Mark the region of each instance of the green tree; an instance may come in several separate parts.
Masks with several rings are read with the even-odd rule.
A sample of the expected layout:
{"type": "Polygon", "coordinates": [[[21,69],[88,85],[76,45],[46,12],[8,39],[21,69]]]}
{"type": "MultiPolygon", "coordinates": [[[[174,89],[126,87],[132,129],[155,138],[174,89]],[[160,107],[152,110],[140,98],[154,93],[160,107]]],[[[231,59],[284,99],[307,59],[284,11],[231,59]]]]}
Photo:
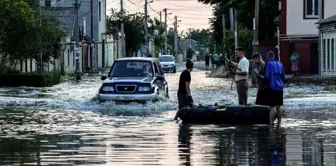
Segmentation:
{"type": "MultiPolygon", "coordinates": [[[[144,25],[143,27],[144,15],[141,13],[129,13],[125,11],[123,18],[124,26],[125,37],[125,41],[126,51],[129,52],[135,51],[141,48],[141,45],[144,44],[144,25]]],[[[121,22],[122,20],[121,13],[116,11],[115,9],[111,9],[111,14],[108,18],[108,22],[113,26],[120,27],[121,22]]]]}
{"type": "MultiPolygon", "coordinates": [[[[247,58],[251,58],[251,57],[253,50],[252,44],[253,36],[253,32],[250,30],[246,28],[242,29],[240,29],[238,35],[239,46],[244,48],[245,49],[245,53],[247,58]]],[[[224,49],[224,53],[228,55],[229,56],[233,56],[234,50],[235,49],[234,44],[234,36],[232,31],[227,31],[227,37],[223,39],[224,49]]]]}
{"type": "Polygon", "coordinates": [[[26,3],[29,2],[36,2],[32,0],[0,0],[0,7],[1,9],[0,14],[7,17],[0,17],[0,41],[1,63],[0,72],[5,72],[10,69],[16,66],[19,61],[27,58],[40,59],[39,53],[43,55],[43,60],[48,61],[50,56],[55,56],[58,43],[65,33],[61,30],[59,26],[59,22],[54,18],[49,17],[40,15],[36,13],[36,7],[32,7],[26,3]]]}
{"type": "Polygon", "coordinates": [[[149,27],[148,29],[149,33],[154,34],[155,29],[156,30],[158,31],[158,35],[154,38],[154,42],[155,46],[157,52],[161,50],[159,49],[163,49],[165,40],[164,37],[164,24],[159,22],[159,20],[155,18],[153,19],[149,19],[149,27]]]}
{"type": "MultiPolygon", "coordinates": [[[[223,37],[222,18],[222,14],[225,14],[225,22],[227,26],[226,29],[230,29],[230,22],[229,11],[231,7],[237,7],[237,13],[238,29],[245,29],[253,30],[254,6],[254,1],[242,0],[237,0],[233,1],[229,0],[198,0],[201,2],[207,4],[211,4],[215,5],[213,9],[214,10],[213,15],[211,19],[211,31],[213,32],[213,36],[214,41],[218,44],[222,44],[223,37]]],[[[280,13],[278,6],[278,1],[274,0],[262,0],[260,4],[259,23],[259,40],[274,39],[275,35],[276,27],[279,25],[278,20],[280,13]]]]}
{"type": "Polygon", "coordinates": [[[211,37],[212,33],[211,33],[210,29],[191,29],[187,32],[186,39],[192,39],[198,42],[200,47],[205,47],[209,48],[211,43],[211,37]]]}

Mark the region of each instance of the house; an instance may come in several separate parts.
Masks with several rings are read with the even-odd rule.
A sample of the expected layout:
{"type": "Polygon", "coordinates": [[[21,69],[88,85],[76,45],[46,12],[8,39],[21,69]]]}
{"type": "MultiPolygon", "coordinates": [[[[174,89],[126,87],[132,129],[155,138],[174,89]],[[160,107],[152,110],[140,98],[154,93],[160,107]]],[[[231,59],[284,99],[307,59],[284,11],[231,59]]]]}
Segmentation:
{"type": "Polygon", "coordinates": [[[332,76],[336,76],[336,14],[332,16],[322,20],[321,21],[316,24],[318,24],[321,31],[321,41],[322,39],[321,46],[321,57],[320,66],[321,76],[323,77],[332,76]]]}
{"type": "MultiPolygon", "coordinates": [[[[197,50],[199,50],[198,46],[198,42],[192,39],[183,39],[178,42],[179,49],[184,53],[183,61],[184,61],[188,58],[191,58],[189,57],[187,57],[187,53],[188,49],[190,49],[194,52],[197,50]]],[[[192,58],[193,60],[197,60],[196,59],[195,53],[192,58]]]]}
{"type": "MultiPolygon", "coordinates": [[[[80,31],[81,35],[80,42],[81,57],[80,61],[81,65],[81,70],[85,71],[88,69],[95,70],[106,67],[112,66],[113,62],[117,55],[115,55],[116,51],[113,49],[116,49],[118,42],[114,37],[111,37],[111,34],[107,33],[106,6],[106,0],[94,0],[92,1],[79,1],[80,5],[78,10],[80,31]]],[[[42,0],[41,4],[46,8],[44,9],[50,9],[54,8],[60,10],[74,6],[75,0],[42,0]]],[[[71,13],[70,15],[63,15],[57,16],[63,23],[64,17],[74,17],[71,13]]],[[[65,57],[65,66],[67,66],[66,63],[70,64],[72,63],[66,62],[67,60],[65,57]]],[[[69,69],[73,67],[68,66],[69,69]]],[[[63,54],[66,56],[67,53],[63,54]]]]}
{"type": "MultiPolygon", "coordinates": [[[[301,55],[300,62],[300,70],[301,74],[318,74],[319,68],[318,59],[318,32],[317,25],[314,23],[318,22],[318,18],[319,14],[318,9],[319,0],[281,0],[280,33],[279,37],[280,39],[280,47],[281,61],[284,65],[286,72],[291,72],[290,67],[290,56],[294,50],[301,55]]],[[[335,12],[336,0],[321,0],[322,4],[322,17],[325,18],[332,16],[335,12]]]]}

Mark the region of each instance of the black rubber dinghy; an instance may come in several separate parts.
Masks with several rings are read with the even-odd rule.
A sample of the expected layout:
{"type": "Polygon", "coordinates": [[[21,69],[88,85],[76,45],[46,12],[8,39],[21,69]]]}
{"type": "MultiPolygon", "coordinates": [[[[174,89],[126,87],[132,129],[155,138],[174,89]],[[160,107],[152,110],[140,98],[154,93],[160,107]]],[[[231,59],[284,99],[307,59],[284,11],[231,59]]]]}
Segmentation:
{"type": "Polygon", "coordinates": [[[189,107],[185,107],[178,111],[176,115],[175,119],[180,118],[183,123],[211,124],[269,124],[269,109],[267,106],[251,105],[241,106],[243,105],[236,105],[214,106],[204,106],[200,105],[200,106],[189,107]]]}

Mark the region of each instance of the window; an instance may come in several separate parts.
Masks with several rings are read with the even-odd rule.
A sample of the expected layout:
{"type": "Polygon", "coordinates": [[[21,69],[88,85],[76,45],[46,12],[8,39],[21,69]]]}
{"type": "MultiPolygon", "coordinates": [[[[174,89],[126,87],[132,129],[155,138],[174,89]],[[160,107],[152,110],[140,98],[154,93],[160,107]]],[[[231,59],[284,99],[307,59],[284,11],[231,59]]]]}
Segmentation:
{"type": "Polygon", "coordinates": [[[174,57],[172,56],[161,56],[159,57],[160,61],[161,62],[174,62],[174,57]]]}
{"type": "Polygon", "coordinates": [[[156,63],[154,63],[154,68],[155,76],[158,76],[159,74],[158,68],[156,63]]]}
{"type": "Polygon", "coordinates": [[[327,65],[326,60],[326,39],[323,39],[322,48],[323,46],[322,50],[323,50],[322,54],[323,62],[323,68],[324,70],[323,71],[325,72],[327,68],[326,63],[327,65]]]}
{"type": "Polygon", "coordinates": [[[70,64],[70,51],[71,50],[67,49],[67,57],[68,57],[67,61],[68,61],[67,65],[69,68],[70,64]]]}
{"type": "Polygon", "coordinates": [[[99,21],[101,21],[101,2],[99,0],[99,10],[98,8],[99,12],[99,21]]]}
{"type": "MultiPolygon", "coordinates": [[[[319,15],[319,0],[304,0],[304,18],[309,19],[309,18],[312,19],[317,19],[319,15]]],[[[322,0],[322,8],[323,6],[323,1],[325,0],[322,0]]]]}
{"type": "Polygon", "coordinates": [[[331,39],[331,62],[330,63],[332,64],[331,69],[333,71],[335,71],[335,62],[334,64],[335,60],[335,52],[334,48],[335,50],[334,44],[335,46],[335,40],[333,39],[331,39]]]}
{"type": "Polygon", "coordinates": [[[151,63],[146,61],[119,61],[115,62],[111,71],[109,75],[111,77],[143,77],[148,76],[152,77],[153,75],[153,71],[151,63]]]}

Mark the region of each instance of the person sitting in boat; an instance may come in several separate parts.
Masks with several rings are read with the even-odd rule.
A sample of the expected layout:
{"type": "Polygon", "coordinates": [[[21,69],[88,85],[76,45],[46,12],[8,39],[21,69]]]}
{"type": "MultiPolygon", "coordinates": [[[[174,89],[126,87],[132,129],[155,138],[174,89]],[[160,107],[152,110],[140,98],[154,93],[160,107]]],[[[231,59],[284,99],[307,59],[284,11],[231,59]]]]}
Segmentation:
{"type": "Polygon", "coordinates": [[[186,69],[181,73],[179,81],[178,93],[177,94],[178,99],[179,109],[181,109],[186,106],[193,106],[193,101],[190,90],[191,74],[189,73],[193,70],[194,64],[190,59],[187,59],[186,64],[186,69]]]}
{"type": "Polygon", "coordinates": [[[257,63],[258,67],[254,68],[254,70],[257,75],[257,80],[258,90],[256,99],[256,103],[254,104],[261,105],[267,105],[267,101],[266,103],[268,97],[266,87],[267,89],[267,83],[266,83],[264,78],[265,72],[265,64],[266,64],[263,60],[261,55],[258,53],[256,53],[252,55],[252,58],[254,61],[256,65],[257,63]]]}

